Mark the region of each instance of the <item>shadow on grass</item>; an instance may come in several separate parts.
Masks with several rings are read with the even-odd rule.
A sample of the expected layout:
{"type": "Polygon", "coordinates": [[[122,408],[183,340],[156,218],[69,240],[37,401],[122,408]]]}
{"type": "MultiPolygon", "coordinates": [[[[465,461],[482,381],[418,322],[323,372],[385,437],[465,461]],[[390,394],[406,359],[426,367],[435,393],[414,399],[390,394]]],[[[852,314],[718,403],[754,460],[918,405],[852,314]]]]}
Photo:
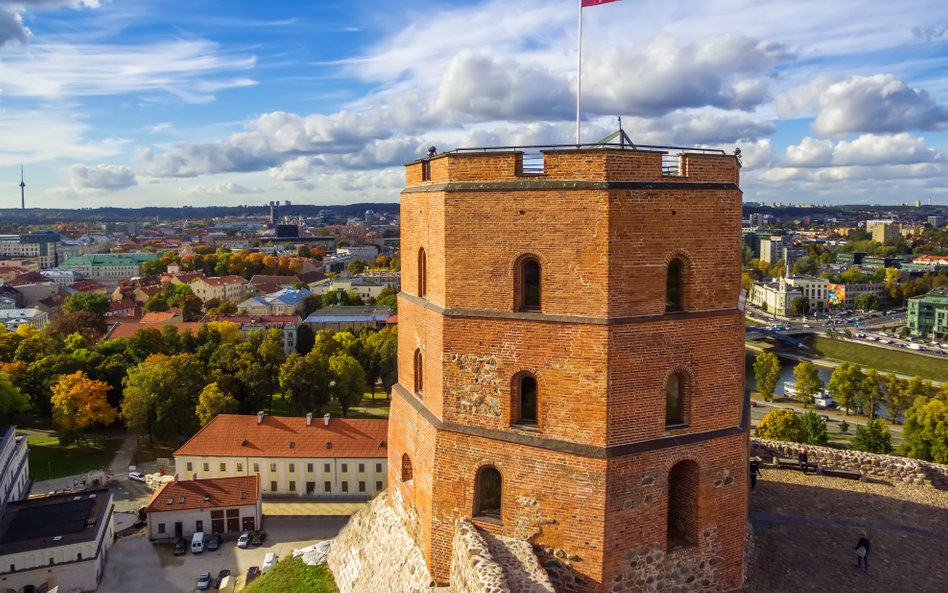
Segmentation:
{"type": "Polygon", "coordinates": [[[757,560],[745,591],[749,593],[880,591],[890,593],[905,591],[937,593],[943,591],[948,578],[948,565],[943,561],[948,548],[948,508],[890,498],[882,495],[817,486],[808,486],[770,481],[762,479],[752,497],[750,517],[755,529],[757,548],[757,560]],[[869,575],[856,569],[855,545],[863,529],[868,532],[872,544],[869,575]]]}
{"type": "Polygon", "coordinates": [[[61,446],[56,438],[42,437],[29,437],[29,456],[30,474],[34,481],[40,481],[79,474],[92,470],[108,468],[117,450],[123,441],[116,439],[98,439],[94,445],[83,446],[77,445],[61,446]]]}

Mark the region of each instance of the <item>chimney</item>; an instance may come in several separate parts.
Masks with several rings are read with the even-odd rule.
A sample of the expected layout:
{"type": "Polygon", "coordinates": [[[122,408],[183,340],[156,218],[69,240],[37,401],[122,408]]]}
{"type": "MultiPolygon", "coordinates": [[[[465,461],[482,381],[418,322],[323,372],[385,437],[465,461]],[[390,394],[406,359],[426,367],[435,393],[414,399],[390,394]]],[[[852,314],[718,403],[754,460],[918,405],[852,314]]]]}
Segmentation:
{"type": "Polygon", "coordinates": [[[312,424],[312,418],[313,414],[311,413],[307,413],[306,416],[306,426],[311,426],[312,424]]]}
{"type": "Polygon", "coordinates": [[[264,412],[260,410],[257,414],[257,425],[262,424],[264,416],[264,412]]]}
{"type": "Polygon", "coordinates": [[[323,418],[324,422],[324,426],[328,426],[330,421],[330,414],[328,413],[326,413],[323,418]]]}

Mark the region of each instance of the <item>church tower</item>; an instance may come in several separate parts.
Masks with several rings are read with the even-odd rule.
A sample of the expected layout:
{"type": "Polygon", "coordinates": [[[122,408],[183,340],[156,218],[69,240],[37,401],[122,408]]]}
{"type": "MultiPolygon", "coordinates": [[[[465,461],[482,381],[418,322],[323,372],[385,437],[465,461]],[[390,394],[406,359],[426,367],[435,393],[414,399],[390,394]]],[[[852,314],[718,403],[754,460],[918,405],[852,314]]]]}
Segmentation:
{"type": "Polygon", "coordinates": [[[398,383],[393,390],[389,438],[390,502],[404,513],[435,579],[448,581],[455,521],[464,517],[486,532],[525,540],[564,559],[571,583],[562,590],[594,593],[644,591],[727,591],[741,586],[748,498],[747,410],[744,393],[743,311],[739,310],[741,201],[738,158],[721,151],[630,146],[628,142],[587,148],[549,147],[538,161],[525,161],[521,149],[478,149],[436,154],[406,165],[406,186],[401,196],[402,291],[399,297],[398,383]]]}

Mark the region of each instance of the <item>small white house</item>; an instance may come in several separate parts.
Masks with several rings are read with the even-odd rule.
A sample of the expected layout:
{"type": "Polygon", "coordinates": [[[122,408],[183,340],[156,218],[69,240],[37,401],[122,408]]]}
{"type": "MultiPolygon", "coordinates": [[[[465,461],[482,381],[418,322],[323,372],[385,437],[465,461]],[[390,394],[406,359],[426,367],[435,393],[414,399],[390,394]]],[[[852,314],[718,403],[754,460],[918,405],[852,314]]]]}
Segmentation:
{"type": "Polygon", "coordinates": [[[262,511],[261,492],[259,486],[259,477],[255,474],[247,476],[169,481],[157,490],[146,507],[148,533],[150,540],[174,539],[181,537],[189,538],[197,532],[223,534],[254,530],[261,527],[262,511]]]}

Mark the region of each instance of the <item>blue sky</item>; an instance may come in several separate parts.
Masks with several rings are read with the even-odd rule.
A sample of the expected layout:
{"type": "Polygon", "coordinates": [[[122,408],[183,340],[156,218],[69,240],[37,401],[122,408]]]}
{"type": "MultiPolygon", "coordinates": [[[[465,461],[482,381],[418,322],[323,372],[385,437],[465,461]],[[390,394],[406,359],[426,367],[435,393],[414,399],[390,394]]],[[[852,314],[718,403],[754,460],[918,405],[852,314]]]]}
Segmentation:
{"type": "MultiPolygon", "coordinates": [[[[577,0],[408,1],[214,2],[195,0],[0,0],[0,179],[7,180],[0,207],[17,207],[20,163],[26,168],[29,206],[64,207],[263,203],[272,199],[318,204],[397,200],[403,181],[402,165],[427,147],[572,142],[573,134],[577,0]]],[[[926,0],[880,1],[624,0],[584,10],[584,140],[592,141],[613,131],[617,114],[636,143],[742,147],[744,200],[814,203],[893,203],[920,199],[948,205],[948,13],[939,2],[926,0]]]]}

